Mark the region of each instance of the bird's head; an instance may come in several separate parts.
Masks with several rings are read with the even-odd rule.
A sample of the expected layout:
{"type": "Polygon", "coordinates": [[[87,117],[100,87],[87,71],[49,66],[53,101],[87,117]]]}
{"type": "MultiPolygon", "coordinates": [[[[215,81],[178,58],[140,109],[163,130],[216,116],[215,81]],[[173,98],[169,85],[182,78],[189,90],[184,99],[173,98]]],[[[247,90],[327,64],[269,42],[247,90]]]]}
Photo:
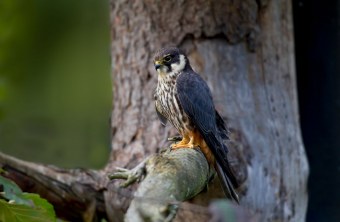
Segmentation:
{"type": "Polygon", "coordinates": [[[170,47],[168,48],[163,48],[161,49],[155,54],[154,59],[154,64],[155,68],[159,75],[164,76],[172,75],[176,75],[180,73],[186,68],[190,67],[189,62],[187,58],[183,52],[179,49],[175,47],[170,47]]]}

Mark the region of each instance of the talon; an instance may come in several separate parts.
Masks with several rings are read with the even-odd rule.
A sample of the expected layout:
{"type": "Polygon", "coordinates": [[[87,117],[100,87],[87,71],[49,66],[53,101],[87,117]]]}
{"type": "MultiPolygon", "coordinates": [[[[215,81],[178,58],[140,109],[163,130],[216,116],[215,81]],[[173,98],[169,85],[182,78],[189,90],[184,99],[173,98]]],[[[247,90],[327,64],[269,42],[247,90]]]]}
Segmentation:
{"type": "Polygon", "coordinates": [[[194,147],[189,144],[172,144],[171,147],[171,149],[175,149],[174,150],[176,149],[183,148],[192,148],[194,147]]]}
{"type": "Polygon", "coordinates": [[[183,138],[180,136],[173,136],[175,137],[170,137],[169,136],[168,141],[176,141],[174,142],[181,141],[183,138]]]}

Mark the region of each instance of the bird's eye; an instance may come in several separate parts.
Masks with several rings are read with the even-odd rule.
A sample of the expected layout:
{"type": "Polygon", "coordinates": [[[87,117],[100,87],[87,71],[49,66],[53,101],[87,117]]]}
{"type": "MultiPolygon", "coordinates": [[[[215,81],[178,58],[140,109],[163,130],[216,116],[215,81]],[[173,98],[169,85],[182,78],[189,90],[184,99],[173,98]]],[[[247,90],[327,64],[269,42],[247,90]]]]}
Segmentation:
{"type": "Polygon", "coordinates": [[[166,62],[170,62],[172,58],[171,57],[169,54],[168,56],[164,57],[164,61],[166,62]]]}

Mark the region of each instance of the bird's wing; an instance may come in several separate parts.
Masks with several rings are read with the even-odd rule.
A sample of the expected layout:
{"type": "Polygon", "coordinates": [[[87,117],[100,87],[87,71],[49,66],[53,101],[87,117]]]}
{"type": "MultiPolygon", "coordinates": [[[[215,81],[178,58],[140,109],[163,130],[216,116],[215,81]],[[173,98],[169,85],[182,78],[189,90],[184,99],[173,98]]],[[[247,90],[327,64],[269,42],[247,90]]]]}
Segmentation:
{"type": "Polygon", "coordinates": [[[217,126],[219,133],[220,137],[225,140],[229,139],[229,135],[228,137],[229,132],[223,119],[217,111],[215,111],[216,121],[217,126]]]}
{"type": "Polygon", "coordinates": [[[184,111],[190,118],[194,125],[196,125],[201,133],[206,134],[215,133],[217,129],[216,130],[215,115],[215,110],[211,94],[209,89],[207,85],[203,79],[197,74],[191,71],[183,74],[179,75],[176,81],[176,86],[178,98],[182,107],[184,111]]]}
{"type": "MultiPolygon", "coordinates": [[[[187,71],[189,72],[179,75],[176,81],[177,93],[180,103],[184,111],[189,117],[192,122],[197,128],[215,157],[218,163],[222,168],[225,174],[234,186],[234,187],[238,187],[238,183],[230,167],[227,157],[228,150],[220,135],[220,130],[218,130],[216,120],[216,113],[211,93],[206,83],[199,75],[192,71],[187,71]]],[[[220,122],[222,118],[218,116],[220,122]]]]}

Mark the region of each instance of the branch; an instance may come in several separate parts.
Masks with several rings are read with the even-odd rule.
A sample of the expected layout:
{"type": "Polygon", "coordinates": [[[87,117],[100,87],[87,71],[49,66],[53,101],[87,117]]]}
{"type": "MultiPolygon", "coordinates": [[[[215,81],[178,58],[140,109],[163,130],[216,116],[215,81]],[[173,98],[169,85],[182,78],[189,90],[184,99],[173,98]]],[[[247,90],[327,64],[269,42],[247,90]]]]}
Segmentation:
{"type": "MultiPolygon", "coordinates": [[[[183,201],[190,199],[203,190],[207,185],[214,172],[209,166],[203,154],[197,149],[180,149],[173,151],[168,150],[164,152],[147,158],[133,169],[129,170],[118,168],[116,172],[109,177],[112,179],[125,179],[126,181],[122,185],[127,186],[137,181],[138,182],[142,180],[136,192],[128,210],[125,216],[126,221],[171,221],[176,215],[178,207],[182,210],[178,212],[177,219],[183,218],[183,210],[192,210],[192,221],[196,221],[202,219],[202,215],[197,213],[197,208],[201,214],[203,210],[208,219],[213,215],[221,218],[222,214],[215,210],[210,211],[208,208],[192,205],[184,204],[178,205],[183,201]]],[[[4,175],[17,183],[24,191],[38,193],[54,205],[58,217],[64,218],[70,221],[100,221],[101,218],[112,218],[112,212],[117,220],[117,211],[111,209],[112,205],[104,200],[103,193],[108,193],[106,189],[108,182],[106,177],[108,169],[101,171],[97,171],[81,169],[76,169],[66,170],[55,167],[24,161],[7,155],[0,152],[0,167],[6,171],[4,175]]],[[[251,221],[247,216],[246,220],[238,219],[235,221],[251,221]]],[[[244,215],[244,209],[241,209],[241,215],[244,215]]],[[[185,218],[188,219],[188,214],[185,214],[185,218]]],[[[221,208],[222,213],[226,210],[221,208]]],[[[239,218],[236,214],[235,218],[239,218]]]]}
{"type": "Polygon", "coordinates": [[[134,222],[143,221],[170,221],[175,217],[179,203],[193,197],[202,191],[206,187],[212,176],[214,171],[209,166],[202,152],[197,149],[180,149],[172,151],[169,149],[162,153],[154,155],[146,159],[135,168],[129,171],[124,169],[119,168],[118,171],[109,176],[112,179],[127,179],[129,183],[123,183],[124,187],[134,181],[140,180],[143,175],[145,175],[144,179],[140,184],[136,192],[128,210],[125,216],[125,220],[134,222]]]}
{"type": "Polygon", "coordinates": [[[81,218],[85,221],[91,221],[102,217],[106,217],[105,212],[105,205],[103,195],[105,185],[100,185],[105,183],[103,180],[105,177],[103,173],[99,171],[80,169],[65,170],[53,166],[49,166],[20,160],[0,152],[0,167],[5,170],[4,176],[8,177],[17,183],[23,191],[38,193],[43,197],[53,204],[58,215],[58,217],[61,217],[71,221],[75,221],[81,218]],[[71,205],[73,210],[69,210],[71,205]]]}

